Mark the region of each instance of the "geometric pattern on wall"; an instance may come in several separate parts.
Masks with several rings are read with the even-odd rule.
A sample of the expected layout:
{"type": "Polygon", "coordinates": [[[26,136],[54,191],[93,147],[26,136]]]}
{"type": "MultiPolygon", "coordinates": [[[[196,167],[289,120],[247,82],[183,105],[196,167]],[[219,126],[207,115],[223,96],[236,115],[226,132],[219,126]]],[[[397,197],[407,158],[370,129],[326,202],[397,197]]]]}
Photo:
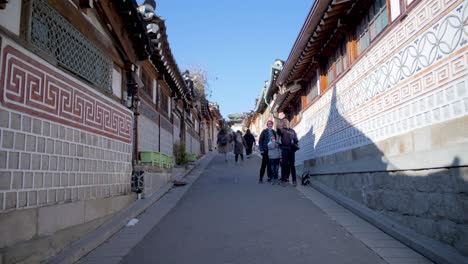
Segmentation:
{"type": "MultiPolygon", "coordinates": [[[[424,125],[429,125],[467,114],[468,101],[466,89],[467,59],[467,31],[468,7],[461,3],[449,13],[434,23],[426,19],[426,24],[435,23],[400,50],[394,50],[392,56],[376,65],[371,71],[365,72],[363,68],[371,68],[367,61],[379,61],[374,55],[376,51],[369,51],[370,56],[357,64],[350,71],[336,86],[325,93],[317,102],[304,112],[302,121],[296,128],[301,139],[301,149],[297,154],[296,164],[301,164],[303,160],[310,159],[356,147],[387,138],[424,125]],[[330,105],[334,88],[336,93],[336,104],[331,110],[330,105]],[[315,147],[320,140],[320,148],[315,147]],[[443,101],[444,105],[439,104],[443,101]]],[[[422,7],[413,13],[421,17],[422,7]]],[[[406,23],[411,25],[415,21],[409,18],[406,23]]],[[[394,37],[399,35],[390,33],[388,35],[394,37]]],[[[385,43],[388,39],[384,38],[380,41],[385,43]]],[[[433,4],[427,7],[438,6],[433,4]]],[[[377,45],[376,50],[381,50],[377,45]]]]}
{"type": "Polygon", "coordinates": [[[0,102],[6,107],[63,124],[78,128],[128,143],[132,141],[132,114],[121,106],[70,79],[63,74],[51,69],[10,46],[6,46],[2,54],[3,62],[0,83],[0,102]]]}

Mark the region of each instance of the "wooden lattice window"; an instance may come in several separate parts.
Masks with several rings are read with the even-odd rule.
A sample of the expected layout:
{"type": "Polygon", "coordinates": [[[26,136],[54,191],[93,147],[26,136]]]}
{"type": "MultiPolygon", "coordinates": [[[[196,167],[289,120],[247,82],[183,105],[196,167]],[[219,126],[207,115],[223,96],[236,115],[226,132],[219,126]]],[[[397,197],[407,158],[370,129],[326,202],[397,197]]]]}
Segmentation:
{"type": "Polygon", "coordinates": [[[370,7],[361,21],[358,25],[356,30],[357,44],[357,55],[361,54],[370,44],[389,23],[389,17],[388,10],[386,0],[376,0],[370,7]]]}

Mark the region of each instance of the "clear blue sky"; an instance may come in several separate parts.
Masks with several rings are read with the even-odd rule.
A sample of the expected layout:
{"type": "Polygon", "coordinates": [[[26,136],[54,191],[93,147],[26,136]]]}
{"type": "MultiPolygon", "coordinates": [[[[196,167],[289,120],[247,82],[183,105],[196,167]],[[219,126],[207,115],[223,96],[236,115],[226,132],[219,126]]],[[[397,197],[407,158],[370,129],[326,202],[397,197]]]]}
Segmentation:
{"type": "MultiPolygon", "coordinates": [[[[269,76],[269,68],[276,58],[286,60],[309,11],[314,0],[296,0],[292,1],[278,0],[258,0],[244,1],[222,0],[157,0],[156,14],[165,19],[169,43],[173,54],[181,71],[192,65],[207,69],[210,87],[213,91],[210,101],[217,102],[224,117],[229,114],[253,110],[255,99],[260,93],[265,81],[269,76]]],[[[145,1],[137,0],[138,4],[145,1]]]]}

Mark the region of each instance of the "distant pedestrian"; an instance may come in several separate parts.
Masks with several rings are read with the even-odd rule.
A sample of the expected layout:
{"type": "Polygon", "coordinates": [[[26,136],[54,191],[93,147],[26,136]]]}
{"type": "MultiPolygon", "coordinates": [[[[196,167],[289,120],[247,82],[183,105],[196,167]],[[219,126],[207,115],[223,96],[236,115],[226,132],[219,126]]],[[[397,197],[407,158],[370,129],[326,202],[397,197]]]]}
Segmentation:
{"type": "Polygon", "coordinates": [[[269,165],[268,150],[268,143],[273,135],[276,139],[276,133],[273,129],[274,122],[272,120],[268,120],[270,121],[267,121],[267,128],[262,131],[260,135],[259,142],[259,149],[262,156],[262,161],[260,171],[259,179],[259,183],[263,183],[263,179],[265,172],[265,167],[267,170],[268,182],[269,180],[270,183],[272,174],[271,169],[269,165]]]}
{"type": "Polygon", "coordinates": [[[268,144],[268,149],[269,165],[271,170],[272,176],[272,180],[271,180],[273,185],[278,184],[279,186],[278,174],[281,155],[281,151],[279,145],[276,140],[276,136],[272,136],[271,139],[268,144]]]}
{"type": "Polygon", "coordinates": [[[230,150],[230,133],[228,133],[226,128],[222,128],[219,132],[217,138],[218,151],[219,153],[224,155],[225,161],[225,162],[229,161],[227,159],[227,154],[230,150]]]}
{"type": "Polygon", "coordinates": [[[278,129],[277,133],[279,138],[281,151],[281,181],[284,186],[289,179],[289,176],[291,173],[292,183],[296,187],[296,181],[295,158],[295,153],[298,149],[298,139],[296,133],[293,129],[289,127],[289,121],[285,118],[282,123],[282,127],[278,129]]]}
{"type": "Polygon", "coordinates": [[[242,161],[244,160],[244,156],[243,156],[245,145],[246,147],[246,143],[242,135],[242,132],[238,130],[235,134],[235,136],[234,143],[235,141],[234,150],[236,164],[238,161],[238,157],[240,156],[242,161]]]}
{"type": "Polygon", "coordinates": [[[246,143],[246,157],[249,159],[252,153],[253,146],[255,142],[255,138],[251,133],[249,129],[248,128],[244,136],[244,139],[246,143]]]}

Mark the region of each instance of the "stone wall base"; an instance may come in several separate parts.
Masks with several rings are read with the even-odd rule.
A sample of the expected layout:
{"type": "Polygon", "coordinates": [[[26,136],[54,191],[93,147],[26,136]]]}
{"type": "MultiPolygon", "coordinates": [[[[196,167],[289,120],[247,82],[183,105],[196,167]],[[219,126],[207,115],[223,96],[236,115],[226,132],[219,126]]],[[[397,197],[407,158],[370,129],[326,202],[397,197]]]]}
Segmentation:
{"type": "Polygon", "coordinates": [[[56,205],[52,206],[35,208],[9,212],[0,214],[0,231],[4,245],[0,249],[0,263],[39,263],[55,255],[73,242],[77,240],[95,229],[117,212],[126,207],[135,200],[135,194],[119,196],[56,205]]]}
{"type": "Polygon", "coordinates": [[[421,170],[413,171],[349,173],[341,174],[315,175],[311,177],[311,182],[321,184],[381,214],[389,217],[398,223],[432,239],[439,241],[456,249],[463,255],[468,256],[468,167],[454,167],[450,168],[421,170]]]}

